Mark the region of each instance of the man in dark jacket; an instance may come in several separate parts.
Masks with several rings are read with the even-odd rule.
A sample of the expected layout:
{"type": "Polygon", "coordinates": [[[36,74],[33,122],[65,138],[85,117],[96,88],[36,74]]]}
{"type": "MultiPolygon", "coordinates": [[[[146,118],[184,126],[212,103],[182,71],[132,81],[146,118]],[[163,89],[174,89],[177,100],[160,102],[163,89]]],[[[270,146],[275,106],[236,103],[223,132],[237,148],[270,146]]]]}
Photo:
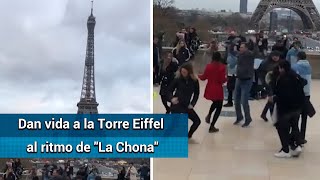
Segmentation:
{"type": "Polygon", "coordinates": [[[235,88],[235,107],[237,119],[234,123],[236,125],[240,123],[243,119],[243,115],[241,109],[241,105],[242,105],[244,112],[245,119],[245,123],[241,126],[243,127],[247,127],[252,121],[252,119],[250,113],[249,101],[250,91],[252,86],[254,71],[254,60],[255,56],[257,53],[257,49],[256,47],[254,52],[252,52],[248,50],[248,45],[245,43],[241,43],[240,48],[239,55],[237,63],[237,78],[235,88]]]}
{"type": "Polygon", "coordinates": [[[279,158],[288,158],[292,156],[298,156],[302,150],[301,147],[301,142],[299,128],[298,123],[300,114],[305,100],[304,93],[303,89],[306,83],[306,81],[298,75],[292,70],[289,61],[282,61],[279,65],[279,70],[280,74],[278,78],[274,87],[274,96],[273,101],[275,101],[277,106],[277,121],[275,125],[278,131],[278,132],[282,146],[282,149],[274,155],[279,158]],[[291,147],[292,152],[289,151],[291,147]],[[291,129],[291,134],[289,133],[291,129]]]}

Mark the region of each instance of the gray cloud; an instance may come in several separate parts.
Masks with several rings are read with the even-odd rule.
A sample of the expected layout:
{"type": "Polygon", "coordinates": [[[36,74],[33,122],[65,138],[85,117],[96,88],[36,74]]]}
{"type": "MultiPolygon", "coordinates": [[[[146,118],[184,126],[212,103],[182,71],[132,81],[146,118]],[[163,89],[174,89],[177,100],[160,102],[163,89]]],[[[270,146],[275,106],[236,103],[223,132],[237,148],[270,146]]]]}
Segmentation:
{"type": "MultiPolygon", "coordinates": [[[[53,1],[31,0],[32,1],[15,0],[11,1],[4,1],[0,7],[0,22],[2,23],[0,31],[0,76],[2,100],[0,102],[0,113],[75,113],[77,109],[76,104],[79,100],[81,88],[85,56],[87,33],[86,21],[90,13],[90,1],[57,0],[53,1]]],[[[150,70],[149,30],[150,24],[150,0],[133,1],[129,0],[95,0],[94,13],[97,22],[95,30],[95,52],[96,90],[100,113],[149,112],[150,108],[149,74],[150,70]],[[139,7],[139,11],[132,11],[132,7],[139,7]]]]}

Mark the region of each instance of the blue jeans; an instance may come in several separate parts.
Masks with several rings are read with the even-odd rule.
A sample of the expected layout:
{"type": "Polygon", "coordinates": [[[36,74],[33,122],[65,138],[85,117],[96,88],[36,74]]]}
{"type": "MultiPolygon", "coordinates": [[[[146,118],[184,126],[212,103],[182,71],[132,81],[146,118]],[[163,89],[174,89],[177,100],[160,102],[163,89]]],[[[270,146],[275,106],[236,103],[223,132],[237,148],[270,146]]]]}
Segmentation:
{"type": "Polygon", "coordinates": [[[252,87],[253,80],[252,79],[248,80],[242,80],[238,79],[236,80],[235,89],[235,108],[237,119],[235,120],[239,121],[243,120],[243,115],[241,109],[241,104],[243,107],[245,117],[245,121],[246,123],[250,123],[252,120],[250,113],[249,100],[251,87],[252,87]]]}

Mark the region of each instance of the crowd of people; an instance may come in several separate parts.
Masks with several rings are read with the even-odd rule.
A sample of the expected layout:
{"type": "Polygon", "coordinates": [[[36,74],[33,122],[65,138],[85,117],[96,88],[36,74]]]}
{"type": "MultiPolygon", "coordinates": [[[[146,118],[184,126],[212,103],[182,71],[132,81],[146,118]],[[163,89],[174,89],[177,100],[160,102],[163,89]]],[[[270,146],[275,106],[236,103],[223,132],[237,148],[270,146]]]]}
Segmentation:
{"type": "Polygon", "coordinates": [[[242,127],[248,127],[252,122],[249,99],[257,97],[267,99],[267,102],[260,116],[264,121],[269,121],[267,114],[270,110],[270,116],[274,125],[277,129],[282,148],[275,156],[281,158],[298,157],[302,151],[302,147],[307,142],[305,134],[306,130],[307,118],[314,115],[315,111],[310,101],[311,77],[311,66],[298,38],[293,38],[293,42],[289,44],[288,37],[284,36],[277,38],[277,42],[272,48],[271,53],[268,53],[268,37],[262,32],[248,38],[241,36],[232,31],[226,42],[226,50],[223,58],[217,47],[217,41],[213,40],[207,50],[205,50],[205,58],[210,57],[211,61],[205,68],[203,74],[198,74],[194,72],[192,63],[189,60],[192,55],[189,48],[187,32],[183,32],[184,36],[177,33],[177,45],[172,51],[167,53],[161,62],[157,45],[158,41],[157,37],[154,38],[154,67],[158,66],[161,71],[154,71],[154,84],[160,83],[160,91],[161,99],[167,114],[172,113],[186,113],[192,122],[188,135],[191,138],[201,123],[201,119],[196,112],[194,108],[199,98],[200,91],[199,80],[207,81],[206,87],[204,91],[204,98],[212,102],[211,106],[205,119],[206,123],[210,124],[209,133],[215,133],[220,130],[215,126],[223,107],[234,107],[236,114],[234,125],[238,125],[244,120],[242,127]],[[227,84],[228,95],[227,103],[223,105],[224,97],[224,85],[227,84]],[[299,122],[301,126],[299,129],[299,122]]]}
{"type": "Polygon", "coordinates": [[[138,180],[137,177],[138,173],[140,176],[140,180],[150,180],[150,169],[146,163],[143,164],[142,167],[137,170],[134,165],[133,163],[130,163],[128,168],[127,171],[125,167],[121,167],[123,168],[119,170],[118,179],[119,180],[138,180]]]}
{"type": "Polygon", "coordinates": [[[20,178],[22,174],[23,170],[23,169],[20,159],[16,159],[16,160],[11,159],[7,162],[6,163],[5,168],[3,172],[4,172],[4,174],[2,178],[5,180],[16,180],[20,178]]]}
{"type": "MultiPolygon", "coordinates": [[[[20,179],[35,180],[91,180],[101,180],[102,178],[99,171],[97,167],[93,165],[88,165],[86,164],[80,167],[78,171],[74,173],[74,168],[69,161],[63,165],[52,164],[48,161],[44,164],[43,168],[39,171],[35,166],[26,174],[26,178],[22,178],[23,170],[22,165],[20,159],[15,160],[11,160],[6,163],[6,167],[4,171],[4,175],[0,179],[7,180],[16,180],[20,179]],[[38,175],[40,171],[41,175],[38,175]]],[[[139,174],[140,180],[150,180],[150,169],[146,163],[145,163],[137,170],[133,163],[130,163],[128,168],[123,166],[118,171],[118,175],[117,180],[137,180],[139,174]]]]}
{"type": "MultiPolygon", "coordinates": [[[[171,55],[175,62],[179,65],[181,65],[193,58],[194,58],[194,56],[198,50],[200,45],[200,40],[198,36],[195,28],[188,27],[181,30],[176,33],[176,39],[174,43],[173,42],[174,48],[171,55]]],[[[156,86],[160,83],[161,79],[160,75],[161,73],[161,69],[160,67],[162,63],[159,62],[163,59],[162,56],[162,44],[163,34],[158,35],[160,36],[154,36],[153,42],[153,69],[154,73],[153,82],[156,86]]]]}

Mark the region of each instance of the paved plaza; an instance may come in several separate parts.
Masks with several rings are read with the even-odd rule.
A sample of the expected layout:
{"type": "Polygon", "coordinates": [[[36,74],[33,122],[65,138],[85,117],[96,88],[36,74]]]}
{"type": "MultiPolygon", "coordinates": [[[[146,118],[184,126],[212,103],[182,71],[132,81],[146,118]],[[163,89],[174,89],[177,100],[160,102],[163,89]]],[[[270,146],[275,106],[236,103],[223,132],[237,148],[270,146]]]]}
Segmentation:
{"type": "MultiPolygon", "coordinates": [[[[319,180],[320,174],[320,113],[308,121],[306,138],[309,142],[305,146],[300,157],[296,159],[278,159],[273,156],[281,147],[277,132],[270,122],[266,122],[260,119],[260,114],[267,100],[250,101],[251,113],[253,121],[249,128],[243,128],[240,126],[234,126],[235,117],[226,116],[220,117],[216,125],[221,131],[213,135],[208,133],[209,125],[205,123],[204,119],[208,112],[211,103],[203,98],[203,94],[206,82],[200,82],[201,94],[198,102],[195,108],[201,119],[202,123],[199,128],[194,134],[193,141],[189,143],[189,159],[154,159],[154,179],[157,180],[319,180]]],[[[320,111],[320,80],[313,80],[312,87],[311,100],[316,110],[320,111]]],[[[154,113],[165,113],[160,97],[158,95],[154,100],[154,113]]],[[[234,111],[234,108],[223,108],[223,111],[234,111]]],[[[159,93],[159,88],[155,88],[154,91],[159,93]]]]}

